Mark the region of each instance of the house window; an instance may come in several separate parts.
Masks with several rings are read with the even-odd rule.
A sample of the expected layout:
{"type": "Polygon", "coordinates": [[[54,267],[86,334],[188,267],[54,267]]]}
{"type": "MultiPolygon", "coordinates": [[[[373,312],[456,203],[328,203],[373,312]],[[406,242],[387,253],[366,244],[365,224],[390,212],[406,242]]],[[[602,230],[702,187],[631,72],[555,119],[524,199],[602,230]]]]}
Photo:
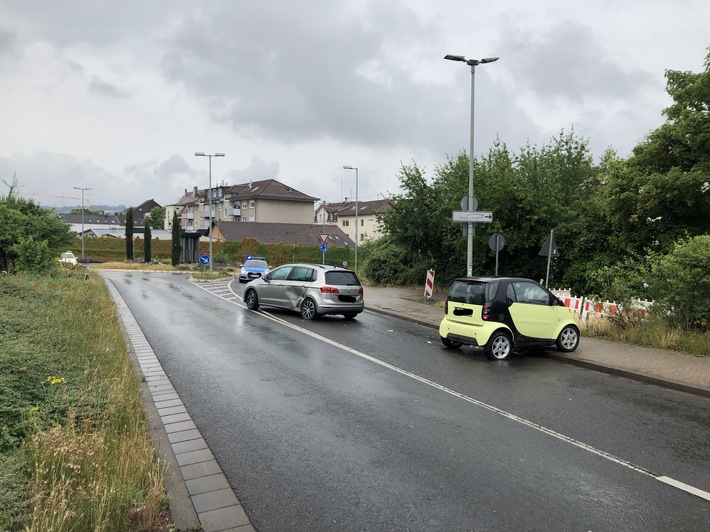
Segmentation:
{"type": "Polygon", "coordinates": [[[349,225],[349,220],[343,220],[342,225],[344,227],[348,227],[349,225]]]}
{"type": "Polygon", "coordinates": [[[242,207],[243,209],[247,209],[248,207],[248,203],[247,201],[243,201],[242,203],[242,207]]]}
{"type": "Polygon", "coordinates": [[[254,208],[255,206],[255,200],[250,200],[249,205],[250,208],[254,208]]]}

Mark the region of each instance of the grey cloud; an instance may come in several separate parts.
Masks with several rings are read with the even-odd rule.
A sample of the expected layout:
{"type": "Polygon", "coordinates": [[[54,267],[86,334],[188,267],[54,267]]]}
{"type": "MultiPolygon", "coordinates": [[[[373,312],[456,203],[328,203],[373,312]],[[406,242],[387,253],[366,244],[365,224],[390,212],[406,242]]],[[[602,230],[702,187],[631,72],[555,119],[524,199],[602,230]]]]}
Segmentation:
{"type": "Polygon", "coordinates": [[[395,146],[409,143],[428,148],[431,128],[436,126],[450,96],[439,85],[414,82],[411,73],[396,62],[385,65],[384,80],[373,80],[360,73],[373,63],[384,59],[387,52],[406,42],[417,42],[441,30],[417,19],[413,13],[401,4],[369,4],[367,9],[379,11],[362,14],[348,12],[343,3],[308,2],[306,11],[301,3],[280,3],[277,10],[268,2],[249,5],[218,13],[202,12],[201,16],[185,21],[163,63],[165,75],[172,81],[180,82],[196,96],[202,95],[217,120],[226,122],[241,133],[288,141],[329,138],[369,145],[395,146]]]}
{"type": "Polygon", "coordinates": [[[91,0],[64,0],[60,2],[53,0],[35,0],[30,2],[20,1],[3,2],[2,8],[4,12],[32,21],[44,38],[60,47],[79,42],[86,42],[100,46],[105,46],[124,39],[131,34],[136,35],[147,31],[154,32],[157,24],[164,23],[171,18],[169,14],[178,2],[167,0],[153,0],[134,6],[122,0],[103,0],[99,2],[91,0]]]}
{"type": "Polygon", "coordinates": [[[266,161],[257,156],[254,156],[247,167],[229,172],[230,183],[245,183],[251,180],[262,180],[271,179],[288,180],[288,176],[282,177],[279,176],[279,163],[275,161],[266,161]]]}
{"type": "Polygon", "coordinates": [[[0,56],[8,55],[13,56],[17,56],[18,52],[17,48],[18,40],[17,32],[13,30],[2,28],[0,28],[0,56]]]}
{"type": "Polygon", "coordinates": [[[535,37],[524,31],[511,32],[501,39],[501,55],[505,55],[508,67],[516,73],[516,83],[520,84],[522,89],[528,89],[541,98],[563,98],[571,102],[582,103],[589,98],[610,98],[628,99],[655,83],[651,74],[622,65],[623,57],[610,57],[600,44],[592,28],[575,21],[556,24],[546,32],[535,37]]]}
{"type": "Polygon", "coordinates": [[[108,82],[101,80],[94,76],[89,83],[89,92],[97,95],[102,96],[120,99],[127,98],[129,94],[127,91],[108,82]]]}

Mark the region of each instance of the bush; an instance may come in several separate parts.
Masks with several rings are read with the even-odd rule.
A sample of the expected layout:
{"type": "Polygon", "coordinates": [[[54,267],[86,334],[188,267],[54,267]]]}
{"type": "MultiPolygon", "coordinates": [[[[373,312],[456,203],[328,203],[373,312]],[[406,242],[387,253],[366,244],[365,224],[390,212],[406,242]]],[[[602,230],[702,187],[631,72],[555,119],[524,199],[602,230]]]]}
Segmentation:
{"type": "Polygon", "coordinates": [[[667,255],[657,257],[652,261],[651,268],[652,274],[649,288],[649,292],[654,301],[653,311],[673,325],[686,329],[693,329],[706,332],[710,329],[710,235],[703,235],[676,243],[673,250],[667,255]]]}
{"type": "Polygon", "coordinates": [[[387,243],[384,239],[381,243],[372,244],[370,249],[368,249],[368,256],[366,264],[364,268],[364,273],[369,280],[375,283],[384,285],[401,284],[401,273],[408,268],[403,259],[405,255],[405,250],[399,246],[387,243]]]}

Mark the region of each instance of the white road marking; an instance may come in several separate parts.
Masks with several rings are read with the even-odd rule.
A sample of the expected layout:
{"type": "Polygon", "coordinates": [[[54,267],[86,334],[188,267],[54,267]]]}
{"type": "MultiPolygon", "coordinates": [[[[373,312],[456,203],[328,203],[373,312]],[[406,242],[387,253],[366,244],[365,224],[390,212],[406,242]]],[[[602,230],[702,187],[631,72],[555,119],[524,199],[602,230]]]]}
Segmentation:
{"type": "MultiPolygon", "coordinates": [[[[495,413],[503,417],[548,435],[639,473],[653,478],[666,484],[706,500],[710,501],[710,493],[666,476],[660,475],[577,440],[536,423],[513,414],[463,394],[430,380],[388,363],[301,327],[293,324],[268,312],[262,310],[254,314],[276,322],[357,356],[444,392],[450,395],[495,413]]],[[[196,283],[192,283],[208,292],[245,309],[244,305],[215,293],[196,283]]],[[[228,290],[240,301],[240,296],[228,284],[228,290]]]]}

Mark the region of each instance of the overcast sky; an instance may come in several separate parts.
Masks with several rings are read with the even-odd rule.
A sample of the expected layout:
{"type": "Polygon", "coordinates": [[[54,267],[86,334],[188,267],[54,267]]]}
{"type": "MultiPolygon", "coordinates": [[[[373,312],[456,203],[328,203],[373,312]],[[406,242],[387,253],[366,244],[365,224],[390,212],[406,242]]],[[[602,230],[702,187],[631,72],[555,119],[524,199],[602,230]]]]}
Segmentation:
{"type": "MultiPolygon", "coordinates": [[[[484,2],[476,0],[253,0],[192,1],[0,0],[0,179],[9,182],[16,173],[22,194],[46,206],[78,205],[83,186],[87,205],[133,205],[152,199],[164,206],[177,201],[187,189],[209,185],[208,158],[194,157],[194,152],[224,152],[225,158],[212,158],[212,183],[234,184],[273,178],[324,201],[335,202],[355,195],[355,172],[343,169],[343,164],[359,167],[358,196],[362,202],[400,192],[397,175],[402,164],[418,163],[433,178],[434,168],[468,147],[471,110],[471,72],[467,65],[442,59],[448,53],[479,59],[499,55],[498,62],[475,67],[475,153],[486,153],[497,137],[515,153],[526,143],[541,146],[564,129],[588,140],[596,161],[608,147],[623,156],[664,120],[661,112],[670,102],[665,90],[665,69],[701,72],[710,41],[710,3],[706,0],[557,0],[484,2]]],[[[0,182],[0,196],[8,189],[0,182]]]]}

